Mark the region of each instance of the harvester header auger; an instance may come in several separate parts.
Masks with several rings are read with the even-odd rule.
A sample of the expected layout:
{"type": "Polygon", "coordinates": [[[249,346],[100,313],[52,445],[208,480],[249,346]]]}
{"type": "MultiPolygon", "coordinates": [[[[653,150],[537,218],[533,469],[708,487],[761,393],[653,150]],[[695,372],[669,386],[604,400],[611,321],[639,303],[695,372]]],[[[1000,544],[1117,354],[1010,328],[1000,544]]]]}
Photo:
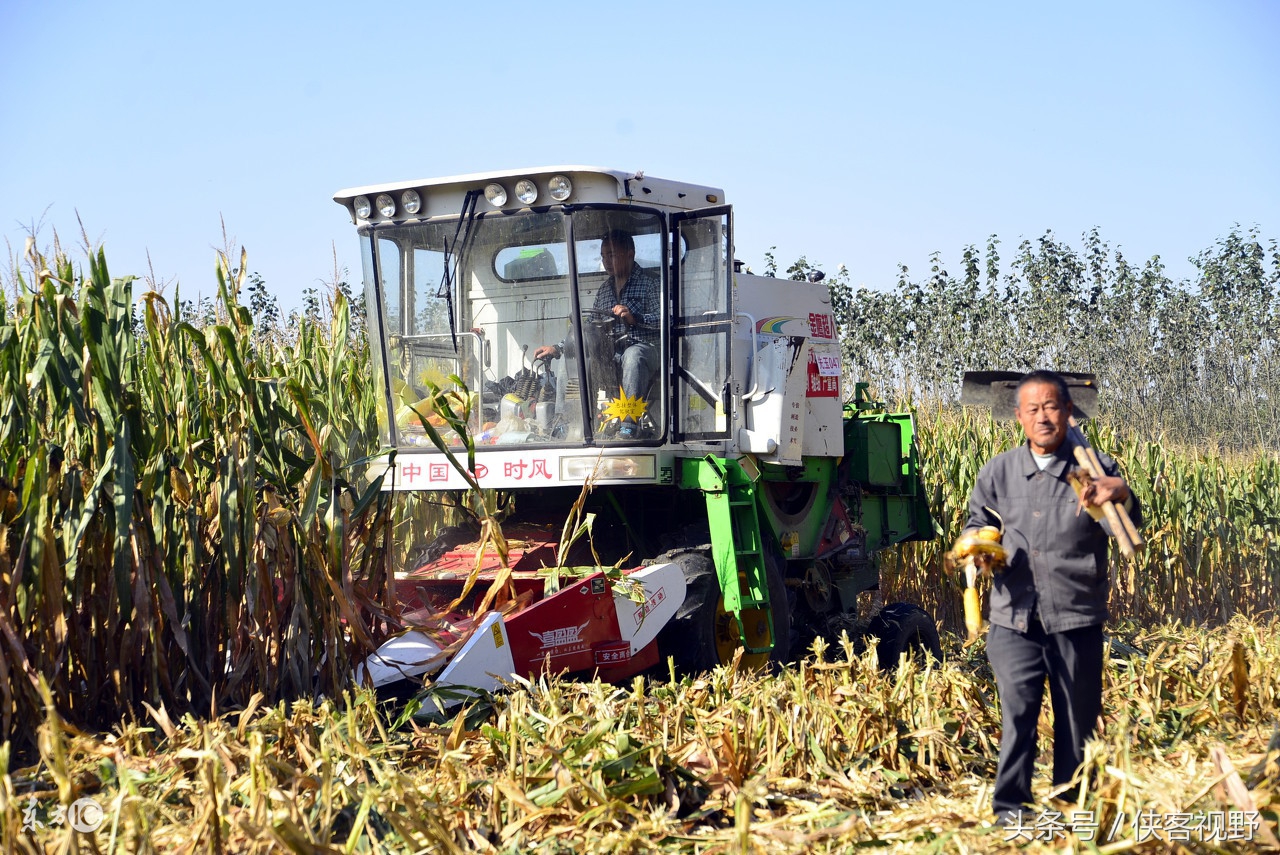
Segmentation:
{"type": "Polygon", "coordinates": [[[861,398],[844,402],[841,351],[827,285],[751,276],[733,261],[733,212],[719,188],[591,167],[569,166],[484,173],[356,188],[336,193],[360,235],[382,441],[395,452],[383,487],[402,496],[397,593],[415,633],[394,639],[367,671],[375,683],[418,668],[384,667],[409,657],[454,682],[468,660],[496,678],[548,668],[626,677],[670,655],[683,670],[705,669],[728,660],[740,647],[749,663],[792,658],[814,638],[846,629],[878,635],[887,662],[902,648],[940,653],[934,621],[913,605],[868,603],[878,586],[876,553],[896,543],[934,536],[922,486],[912,418],[861,398]],[[471,483],[494,492],[508,516],[509,569],[483,551],[475,531],[414,523],[409,511],[425,490],[455,496],[471,483]],[[646,615],[643,633],[622,627],[616,584],[636,598],[664,597],[646,615]],[[499,618],[468,612],[507,571],[514,595],[499,618]],[[570,510],[592,516],[591,537],[568,547],[557,542],[570,510]],[[556,569],[549,584],[547,568],[556,564],[630,567],[610,576],[556,569]],[[538,660],[522,656],[513,635],[538,638],[538,660]],[[461,406],[442,413],[440,389],[461,406]],[[475,578],[456,615],[444,614],[475,578]],[[626,668],[609,669],[629,644],[626,668]],[[578,501],[589,478],[594,488],[584,506],[578,501]]]}

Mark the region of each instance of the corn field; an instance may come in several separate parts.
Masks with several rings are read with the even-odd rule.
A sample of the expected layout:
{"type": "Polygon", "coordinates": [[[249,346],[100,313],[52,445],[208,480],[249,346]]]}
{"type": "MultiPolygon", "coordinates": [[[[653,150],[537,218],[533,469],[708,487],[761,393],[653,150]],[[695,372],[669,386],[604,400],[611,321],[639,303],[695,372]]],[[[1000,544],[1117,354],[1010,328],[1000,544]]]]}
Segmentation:
{"type": "MultiPolygon", "coordinates": [[[[450,721],[398,717],[365,692],[348,693],[351,664],[397,627],[390,604],[390,559],[408,524],[379,490],[371,460],[378,450],[366,343],[344,294],[286,335],[266,334],[242,300],[246,261],[218,260],[218,300],[197,318],[153,290],[135,296],[132,278],[111,279],[102,251],[88,257],[86,274],[60,252],[47,259],[32,251],[11,301],[0,288],[0,834],[5,852],[89,846],[97,851],[718,851],[843,851],[860,844],[901,852],[998,851],[1005,843],[986,820],[1000,711],[982,650],[950,639],[946,664],[879,675],[872,650],[859,658],[835,647],[775,676],[723,668],[698,680],[652,679],[621,687],[547,680],[521,687],[450,721]],[[108,822],[91,836],[51,822],[55,809],[87,795],[101,802],[108,822]]],[[[1124,412],[1113,409],[1088,426],[1097,445],[1116,456],[1146,512],[1148,547],[1133,564],[1114,563],[1113,613],[1122,620],[1107,671],[1106,731],[1091,751],[1089,811],[1108,827],[1148,812],[1269,811],[1277,764],[1267,750],[1280,705],[1280,638],[1273,621],[1279,565],[1280,460],[1265,448],[1220,452],[1218,443],[1164,442],[1124,412]],[[1218,743],[1227,744],[1249,785],[1233,789],[1218,743]]],[[[959,580],[943,573],[941,554],[960,529],[972,481],[983,461],[1020,440],[1015,426],[967,408],[915,404],[924,472],[941,538],[902,547],[883,560],[885,598],[917,601],[953,631],[962,627],[959,580]]],[[[1131,828],[1098,851],[1146,851],[1131,828]]],[[[1186,843],[1191,851],[1245,851],[1239,839],[1227,847],[1186,843]]]]}
{"type": "Polygon", "coordinates": [[[155,292],[143,294],[135,307],[132,278],[111,279],[100,251],[82,276],[67,258],[32,257],[33,280],[19,279],[20,297],[3,308],[0,349],[0,726],[17,748],[29,746],[43,709],[42,680],[66,721],[97,727],[152,705],[179,713],[240,708],[259,691],[269,700],[337,693],[347,682],[352,657],[367,648],[387,594],[386,541],[389,504],[363,471],[377,431],[365,389],[367,372],[351,354],[364,346],[350,337],[350,306],[338,297],[329,329],[305,323],[287,346],[255,341],[251,318],[237,297],[244,273],[232,277],[224,257],[217,270],[221,319],[197,329],[155,292]]]}
{"type": "MultiPolygon", "coordinates": [[[[1186,623],[1224,623],[1236,614],[1256,619],[1271,619],[1280,589],[1280,458],[1269,452],[1225,454],[1203,449],[1173,447],[1133,432],[1121,432],[1104,419],[1087,425],[1091,443],[1113,454],[1145,512],[1147,547],[1130,563],[1112,551],[1112,614],[1148,625],[1179,621],[1186,623]]],[[[1017,422],[994,422],[989,413],[970,408],[921,407],[916,410],[926,484],[931,490],[931,507],[942,536],[933,541],[906,544],[884,562],[885,597],[922,603],[942,623],[958,630],[963,624],[960,608],[961,578],[941,578],[942,554],[959,534],[967,517],[968,497],[983,462],[1024,440],[1017,422]]]]}

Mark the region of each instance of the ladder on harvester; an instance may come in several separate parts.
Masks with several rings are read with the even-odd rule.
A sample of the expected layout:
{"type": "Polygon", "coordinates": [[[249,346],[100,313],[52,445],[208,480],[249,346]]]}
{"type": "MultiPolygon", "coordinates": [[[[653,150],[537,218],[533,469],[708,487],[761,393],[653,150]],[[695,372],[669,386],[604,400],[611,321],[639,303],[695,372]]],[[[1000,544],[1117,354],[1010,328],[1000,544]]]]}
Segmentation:
{"type": "Polygon", "coordinates": [[[700,488],[706,499],[714,562],[721,588],[724,610],[735,622],[744,651],[749,654],[767,654],[774,648],[774,625],[768,589],[766,560],[757,507],[756,488],[760,473],[749,459],[723,459],[708,455],[701,460],[687,460],[682,477],[685,486],[700,488]],[[756,612],[756,620],[762,615],[768,621],[764,644],[752,644],[743,619],[743,612],[756,612]]]}

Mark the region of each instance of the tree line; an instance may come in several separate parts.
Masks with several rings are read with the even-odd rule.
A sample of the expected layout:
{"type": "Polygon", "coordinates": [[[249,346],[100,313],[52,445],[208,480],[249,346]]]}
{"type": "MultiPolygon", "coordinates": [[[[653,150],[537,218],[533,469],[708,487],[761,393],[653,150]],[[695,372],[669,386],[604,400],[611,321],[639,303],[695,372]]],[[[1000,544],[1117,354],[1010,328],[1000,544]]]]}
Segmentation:
{"type": "MultiPolygon", "coordinates": [[[[999,238],[991,235],[982,250],[971,244],[963,249],[959,272],[953,275],[936,252],[929,259],[928,275],[917,279],[901,264],[897,282],[889,289],[855,288],[843,268],[827,280],[841,337],[847,378],[871,381],[884,397],[942,403],[958,401],[962,373],[969,370],[1031,370],[1037,368],[1096,373],[1100,385],[1099,409],[1111,422],[1178,442],[1238,449],[1280,447],[1280,363],[1280,250],[1275,239],[1264,240],[1257,229],[1235,229],[1191,259],[1195,272],[1188,280],[1172,281],[1159,255],[1136,265],[1091,229],[1077,248],[1050,233],[1022,241],[1010,259],[1001,259],[999,238]]],[[[816,267],[803,256],[785,271],[792,278],[804,278],[816,267]]],[[[766,254],[766,274],[776,275],[776,261],[766,254]]]]}

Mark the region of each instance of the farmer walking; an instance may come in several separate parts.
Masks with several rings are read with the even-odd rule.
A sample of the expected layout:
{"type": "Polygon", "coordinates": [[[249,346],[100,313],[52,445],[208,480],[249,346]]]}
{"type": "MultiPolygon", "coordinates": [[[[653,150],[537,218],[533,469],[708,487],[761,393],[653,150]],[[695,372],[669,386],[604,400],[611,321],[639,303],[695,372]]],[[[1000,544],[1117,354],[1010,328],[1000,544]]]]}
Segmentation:
{"type": "MultiPolygon", "coordinates": [[[[1074,468],[1074,441],[1067,436],[1072,404],[1066,382],[1055,373],[1040,370],[1023,376],[1017,388],[1016,414],[1027,442],[990,460],[979,473],[970,501],[966,530],[1003,525],[1007,564],[994,569],[987,654],[996,678],[1002,713],[1002,735],[992,808],[1002,825],[1021,821],[1021,811],[1033,803],[1031,784],[1037,749],[1037,723],[1047,676],[1053,713],[1053,784],[1056,788],[1073,780],[1083,760],[1085,743],[1094,731],[1101,709],[1103,654],[1103,625],[1108,615],[1108,524],[1079,511],[1079,504],[1098,505],[1111,501],[1136,511],[1132,495],[1113,459],[1099,454],[1106,476],[1091,482],[1079,498],[1067,479],[1074,468]]],[[[1080,794],[1069,790],[1062,797],[1074,802],[1080,794]]]]}

